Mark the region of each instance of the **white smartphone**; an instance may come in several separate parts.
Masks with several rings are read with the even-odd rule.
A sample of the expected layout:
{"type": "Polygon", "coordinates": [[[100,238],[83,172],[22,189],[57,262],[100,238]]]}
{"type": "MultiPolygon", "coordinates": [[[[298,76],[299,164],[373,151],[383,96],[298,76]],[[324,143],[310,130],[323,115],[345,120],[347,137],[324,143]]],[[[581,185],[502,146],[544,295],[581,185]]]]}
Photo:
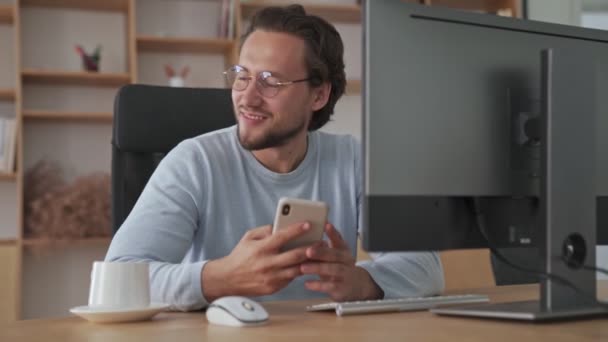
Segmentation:
{"type": "Polygon", "coordinates": [[[296,223],[309,222],[312,228],[306,233],[290,241],[283,246],[281,250],[284,251],[298,247],[310,245],[317,241],[320,241],[323,237],[324,231],[324,227],[327,221],[328,209],[328,205],[323,202],[284,197],[280,199],[278,203],[273,226],[273,233],[296,223]]]}

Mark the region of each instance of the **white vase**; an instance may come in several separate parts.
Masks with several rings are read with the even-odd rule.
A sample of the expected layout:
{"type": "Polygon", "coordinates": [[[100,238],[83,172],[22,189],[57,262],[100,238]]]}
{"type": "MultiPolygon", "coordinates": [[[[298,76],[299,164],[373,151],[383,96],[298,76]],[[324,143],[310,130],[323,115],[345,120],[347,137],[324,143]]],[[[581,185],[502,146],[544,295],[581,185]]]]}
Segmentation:
{"type": "Polygon", "coordinates": [[[169,80],[169,86],[172,87],[184,87],[184,79],[181,77],[171,77],[169,80]]]}

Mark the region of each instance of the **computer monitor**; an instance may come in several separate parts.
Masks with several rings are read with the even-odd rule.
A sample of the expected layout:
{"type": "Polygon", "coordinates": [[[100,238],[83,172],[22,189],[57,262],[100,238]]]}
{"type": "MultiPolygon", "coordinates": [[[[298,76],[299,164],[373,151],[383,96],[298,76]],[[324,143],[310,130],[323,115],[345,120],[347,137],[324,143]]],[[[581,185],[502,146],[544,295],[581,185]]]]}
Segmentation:
{"type": "MultiPolygon", "coordinates": [[[[538,248],[543,271],[564,278],[583,292],[595,298],[596,288],[595,272],[578,268],[577,262],[595,266],[595,242],[608,243],[608,32],[411,4],[398,0],[366,1],[364,8],[363,142],[364,174],[363,248],[370,251],[436,250],[487,247],[488,241],[496,247],[527,246],[538,248]],[[480,226],[486,227],[487,239],[480,232],[480,226]]],[[[490,309],[477,308],[464,314],[537,320],[571,317],[606,313],[606,309],[591,303],[577,291],[553,278],[541,280],[541,302],[505,305],[490,309]]]]}

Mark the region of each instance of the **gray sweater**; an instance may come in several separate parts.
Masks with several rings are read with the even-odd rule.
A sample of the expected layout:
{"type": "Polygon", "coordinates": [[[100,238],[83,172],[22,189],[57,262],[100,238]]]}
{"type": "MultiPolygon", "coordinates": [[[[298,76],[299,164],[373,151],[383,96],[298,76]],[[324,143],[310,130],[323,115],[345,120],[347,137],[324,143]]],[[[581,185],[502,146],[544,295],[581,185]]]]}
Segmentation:
{"type": "MultiPolygon", "coordinates": [[[[132,211],[113,239],[106,257],[106,261],[144,261],[150,263],[151,296],[154,302],[169,303],[173,309],[190,310],[202,308],[208,304],[202,293],[200,274],[206,262],[229,254],[247,230],[272,223],[279,197],[291,197],[324,201],[329,205],[329,220],[340,232],[355,256],[362,206],[362,187],[360,146],[352,136],[313,132],[309,133],[309,145],[305,158],[293,172],[282,174],[272,172],[259,163],[249,151],[243,149],[239,144],[235,126],[203,135],[182,142],[164,158],[152,176],[132,211]]],[[[444,285],[442,268],[437,254],[429,252],[410,253],[384,253],[372,254],[373,261],[358,262],[359,266],[364,267],[384,292],[386,298],[413,295],[429,295],[441,292],[444,285]]],[[[305,289],[304,283],[310,276],[298,277],[282,290],[272,295],[254,298],[261,301],[267,300],[317,298],[325,295],[305,289]]]]}

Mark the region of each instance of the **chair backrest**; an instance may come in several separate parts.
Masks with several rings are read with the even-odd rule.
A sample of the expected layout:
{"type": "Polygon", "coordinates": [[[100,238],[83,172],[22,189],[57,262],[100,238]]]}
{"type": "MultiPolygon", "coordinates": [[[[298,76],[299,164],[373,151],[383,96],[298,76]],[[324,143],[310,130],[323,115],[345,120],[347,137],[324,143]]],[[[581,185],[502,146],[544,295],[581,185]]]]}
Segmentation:
{"type": "Polygon", "coordinates": [[[139,196],[161,159],[182,140],[236,124],[231,100],[230,89],[177,88],[142,85],[127,85],[120,89],[115,99],[112,144],[112,221],[113,232],[117,231],[132,209],[139,196]]]}

